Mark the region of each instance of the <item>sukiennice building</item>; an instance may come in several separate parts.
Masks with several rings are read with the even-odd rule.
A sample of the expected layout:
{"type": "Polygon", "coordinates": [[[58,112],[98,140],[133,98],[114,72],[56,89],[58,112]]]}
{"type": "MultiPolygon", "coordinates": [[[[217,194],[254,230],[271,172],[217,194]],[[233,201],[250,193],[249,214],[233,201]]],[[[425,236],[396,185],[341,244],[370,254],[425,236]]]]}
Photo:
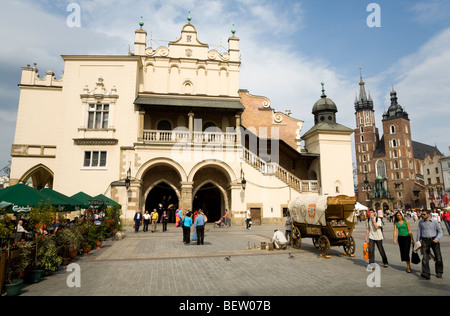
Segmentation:
{"type": "Polygon", "coordinates": [[[292,117],[290,113],[275,112],[268,98],[251,94],[239,86],[240,53],[239,42],[234,29],[228,40],[228,51],[220,53],[199,40],[196,28],[189,22],[181,28],[181,36],[166,47],[153,48],[147,47],[147,32],[143,29],[144,23],[135,32],[134,52],[124,56],[62,56],[65,63],[63,77],[56,79],[53,72],[47,71],[44,77],[40,78],[35,64],[22,68],[19,108],[14,143],[12,147],[11,185],[31,179],[34,187],[38,189],[48,187],[70,196],[81,191],[93,196],[103,193],[122,205],[124,220],[129,223],[137,210],[151,210],[163,204],[163,208],[190,210],[203,209],[211,222],[219,219],[228,209],[234,223],[242,223],[246,209],[251,209],[254,223],[281,223],[289,202],[300,195],[337,194],[354,195],[351,149],[351,135],[354,131],[336,122],[337,106],[325,94],[324,88],[319,100],[313,105],[314,127],[301,136],[303,121],[292,117]]]}

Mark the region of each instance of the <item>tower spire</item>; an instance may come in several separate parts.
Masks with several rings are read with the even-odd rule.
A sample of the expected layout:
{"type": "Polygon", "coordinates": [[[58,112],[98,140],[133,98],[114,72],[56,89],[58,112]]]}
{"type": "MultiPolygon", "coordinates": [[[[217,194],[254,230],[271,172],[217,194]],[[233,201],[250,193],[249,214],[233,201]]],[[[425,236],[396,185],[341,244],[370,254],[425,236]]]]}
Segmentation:
{"type": "Polygon", "coordinates": [[[360,65],[360,84],[359,82],[360,88],[360,93],[359,97],[361,101],[366,101],[367,99],[367,95],[365,89],[365,82],[363,81],[362,72],[362,68],[360,65]]]}

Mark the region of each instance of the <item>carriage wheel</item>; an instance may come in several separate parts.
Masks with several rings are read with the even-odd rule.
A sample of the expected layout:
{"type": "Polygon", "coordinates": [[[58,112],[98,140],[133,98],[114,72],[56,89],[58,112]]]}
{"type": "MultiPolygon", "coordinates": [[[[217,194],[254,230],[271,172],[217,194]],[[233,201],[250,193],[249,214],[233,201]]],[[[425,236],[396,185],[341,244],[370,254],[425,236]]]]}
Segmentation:
{"type": "Polygon", "coordinates": [[[300,249],[301,247],[301,243],[302,243],[301,239],[301,235],[299,229],[296,227],[294,227],[293,231],[292,229],[291,238],[292,246],[296,249],[300,249]]]}
{"type": "Polygon", "coordinates": [[[318,238],[317,237],[313,237],[312,240],[313,244],[315,248],[318,248],[318,238]]]}
{"type": "Polygon", "coordinates": [[[347,241],[347,243],[343,246],[344,250],[347,255],[353,255],[355,252],[355,247],[356,249],[354,237],[350,236],[347,241]]]}
{"type": "Polygon", "coordinates": [[[326,256],[324,257],[329,258],[330,256],[330,242],[328,238],[324,235],[323,235],[321,236],[320,236],[317,242],[318,246],[319,251],[320,249],[321,255],[322,256],[326,256]]]}

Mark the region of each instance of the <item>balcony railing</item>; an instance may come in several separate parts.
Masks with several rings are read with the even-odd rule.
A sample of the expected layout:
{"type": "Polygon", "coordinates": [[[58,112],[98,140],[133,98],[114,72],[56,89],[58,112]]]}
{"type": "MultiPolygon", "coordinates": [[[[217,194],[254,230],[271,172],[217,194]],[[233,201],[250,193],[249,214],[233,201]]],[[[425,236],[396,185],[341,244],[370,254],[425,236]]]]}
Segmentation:
{"type": "MultiPolygon", "coordinates": [[[[144,130],[143,135],[143,142],[148,142],[185,143],[190,142],[190,131],[172,131],[150,130],[144,130]]],[[[196,143],[207,143],[232,144],[236,143],[237,139],[237,133],[210,132],[194,132],[192,141],[196,143]]]]}

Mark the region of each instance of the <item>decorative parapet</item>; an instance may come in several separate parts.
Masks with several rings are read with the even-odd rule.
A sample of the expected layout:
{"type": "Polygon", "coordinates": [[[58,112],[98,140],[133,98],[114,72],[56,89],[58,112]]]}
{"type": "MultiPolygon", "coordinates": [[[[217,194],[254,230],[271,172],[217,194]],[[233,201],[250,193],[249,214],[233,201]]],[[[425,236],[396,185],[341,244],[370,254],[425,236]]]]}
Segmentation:
{"type": "Polygon", "coordinates": [[[17,157],[40,158],[56,158],[56,152],[57,146],[39,145],[24,145],[12,144],[11,155],[13,157],[17,157]]]}

